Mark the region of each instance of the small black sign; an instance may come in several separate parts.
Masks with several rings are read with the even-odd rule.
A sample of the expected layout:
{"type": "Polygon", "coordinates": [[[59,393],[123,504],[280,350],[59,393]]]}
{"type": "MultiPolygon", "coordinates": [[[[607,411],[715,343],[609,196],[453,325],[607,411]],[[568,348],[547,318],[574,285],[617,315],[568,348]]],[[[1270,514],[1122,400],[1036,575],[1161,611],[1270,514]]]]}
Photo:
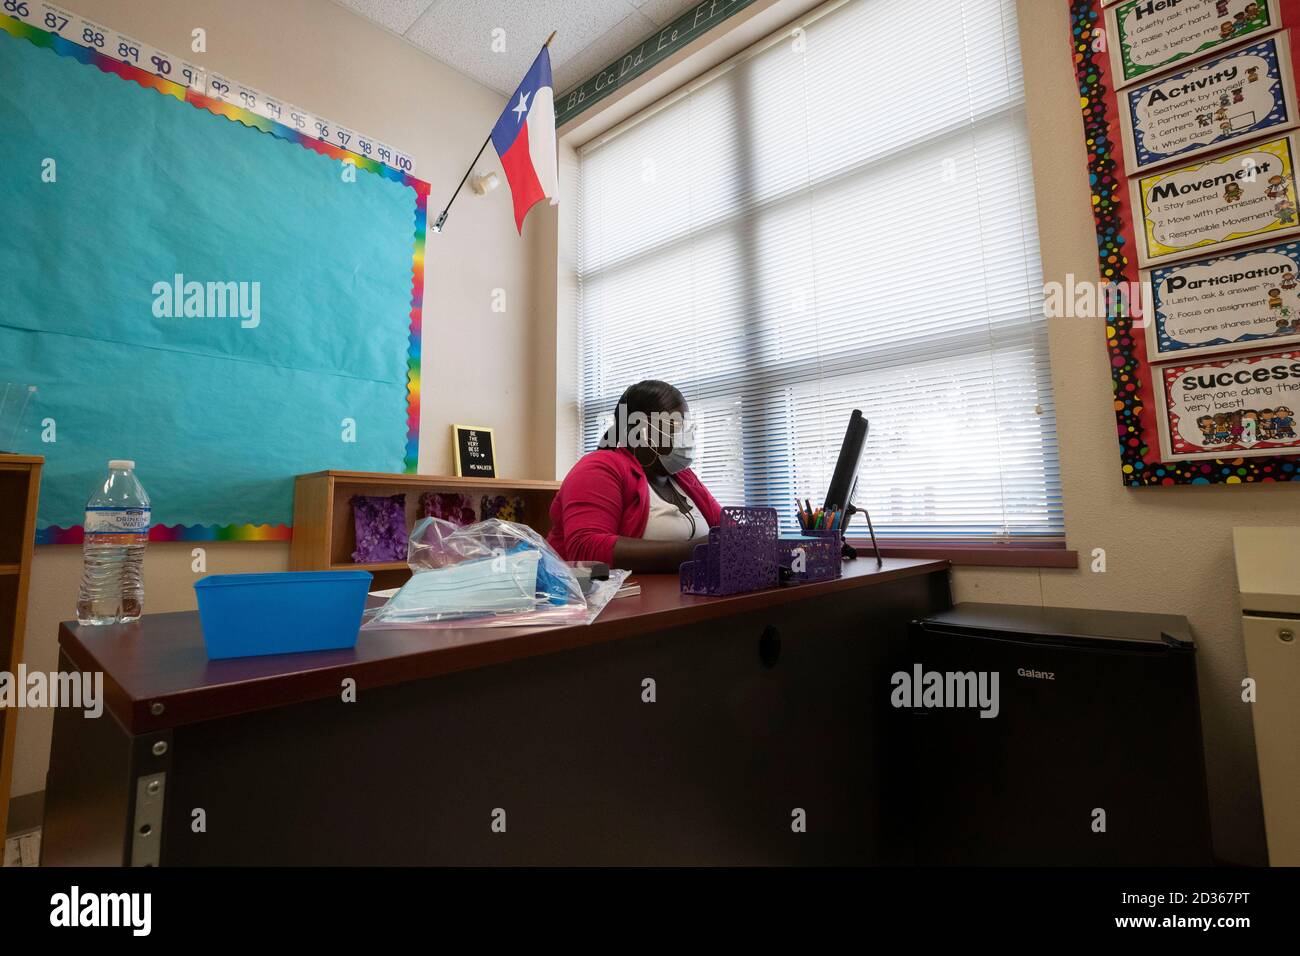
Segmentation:
{"type": "Polygon", "coordinates": [[[496,478],[493,442],[493,429],[483,427],[453,425],[453,453],[456,475],[462,477],[477,477],[496,478]]]}

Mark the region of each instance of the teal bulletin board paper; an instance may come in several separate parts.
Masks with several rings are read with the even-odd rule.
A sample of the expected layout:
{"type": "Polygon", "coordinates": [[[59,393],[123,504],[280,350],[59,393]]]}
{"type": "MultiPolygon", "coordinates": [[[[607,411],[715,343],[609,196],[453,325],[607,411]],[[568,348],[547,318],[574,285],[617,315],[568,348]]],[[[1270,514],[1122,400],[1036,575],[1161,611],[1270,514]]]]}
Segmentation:
{"type": "Polygon", "coordinates": [[[86,498],[102,479],[109,458],[131,458],[152,500],[155,525],[281,524],[291,521],[293,475],[328,468],[401,472],[407,436],[407,378],[417,197],[411,187],[362,172],[345,178],[342,163],[8,35],[0,34],[0,187],[5,221],[0,233],[0,379],[37,385],[17,451],[46,456],[37,527],[81,525],[86,498]],[[185,281],[242,283],[247,317],[157,315],[159,282],[172,286],[178,273],[185,281]],[[42,181],[53,159],[54,182],[42,181]]]}

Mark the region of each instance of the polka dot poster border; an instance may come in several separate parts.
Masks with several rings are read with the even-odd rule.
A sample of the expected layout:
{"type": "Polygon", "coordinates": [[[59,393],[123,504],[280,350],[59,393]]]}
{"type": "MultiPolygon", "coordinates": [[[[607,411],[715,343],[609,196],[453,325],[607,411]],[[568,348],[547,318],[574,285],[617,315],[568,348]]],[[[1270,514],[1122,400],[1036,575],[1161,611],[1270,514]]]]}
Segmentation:
{"type": "MultiPolygon", "coordinates": [[[[1109,58],[1104,42],[1098,42],[1103,31],[1100,0],[1071,0],[1071,25],[1075,68],[1085,129],[1093,216],[1096,223],[1100,277],[1103,282],[1138,282],[1137,266],[1130,261],[1125,249],[1134,246],[1134,233],[1125,209],[1127,195],[1121,143],[1117,132],[1118,102],[1108,84],[1109,58]]],[[[1154,421],[1143,422],[1144,396],[1154,393],[1145,359],[1145,342],[1128,317],[1111,317],[1106,328],[1124,485],[1132,487],[1287,482],[1298,479],[1296,458],[1282,456],[1170,462],[1159,461],[1159,441],[1154,421]]]]}

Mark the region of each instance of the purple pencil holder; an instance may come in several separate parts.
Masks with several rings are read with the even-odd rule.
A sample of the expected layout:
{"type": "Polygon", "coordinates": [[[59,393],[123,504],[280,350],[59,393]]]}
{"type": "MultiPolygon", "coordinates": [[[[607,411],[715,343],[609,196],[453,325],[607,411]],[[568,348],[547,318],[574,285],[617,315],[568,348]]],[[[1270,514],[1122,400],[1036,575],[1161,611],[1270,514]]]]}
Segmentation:
{"type": "Polygon", "coordinates": [[[775,508],[724,507],[719,525],[710,530],[707,543],[697,544],[692,560],[682,564],[679,572],[681,592],[689,594],[704,595],[726,595],[774,587],[779,583],[779,568],[773,543],[777,538],[778,518],[775,508]]]}

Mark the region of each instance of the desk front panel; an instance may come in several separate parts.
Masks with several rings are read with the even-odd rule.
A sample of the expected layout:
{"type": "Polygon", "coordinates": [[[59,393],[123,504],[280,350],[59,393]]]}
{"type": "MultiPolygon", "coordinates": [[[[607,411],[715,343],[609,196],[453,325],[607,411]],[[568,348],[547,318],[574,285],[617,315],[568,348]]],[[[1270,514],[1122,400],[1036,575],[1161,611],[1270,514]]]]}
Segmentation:
{"type": "Polygon", "coordinates": [[[901,863],[910,860],[910,822],[901,778],[905,768],[903,714],[889,707],[889,675],[905,664],[908,622],[948,606],[947,574],[937,572],[613,641],[361,692],[356,703],[320,700],[178,727],[170,731],[161,862],[165,865],[275,864],[626,865],[901,863]],[[203,809],[207,831],[194,832],[195,809],[203,809]],[[806,823],[802,833],[793,825],[801,810],[806,823]]]}

